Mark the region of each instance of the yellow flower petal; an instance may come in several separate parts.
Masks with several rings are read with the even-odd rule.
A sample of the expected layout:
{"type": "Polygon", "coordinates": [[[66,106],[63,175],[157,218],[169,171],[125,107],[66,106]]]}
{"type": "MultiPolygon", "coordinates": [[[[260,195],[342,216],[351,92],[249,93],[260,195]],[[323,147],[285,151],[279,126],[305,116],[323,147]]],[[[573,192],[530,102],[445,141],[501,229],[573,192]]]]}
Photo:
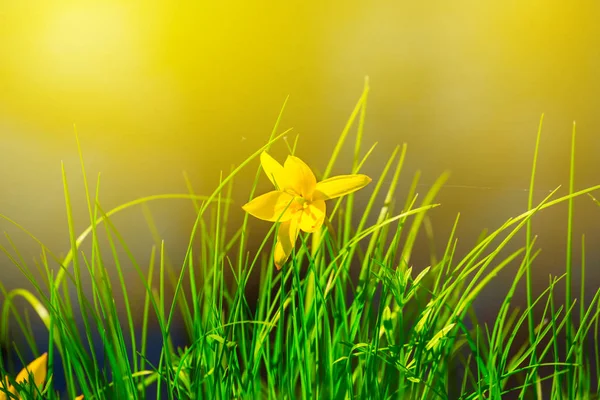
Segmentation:
{"type": "Polygon", "coordinates": [[[295,215],[294,218],[280,224],[278,231],[278,238],[274,252],[274,262],[278,270],[281,269],[282,266],[289,257],[293,249],[299,232],[298,225],[298,219],[295,215]]]}
{"type": "Polygon", "coordinates": [[[41,390],[44,383],[46,379],[47,371],[47,353],[44,353],[20,371],[15,380],[17,383],[22,384],[29,380],[29,375],[32,373],[35,385],[41,390]]]}
{"type": "Polygon", "coordinates": [[[283,191],[287,185],[285,178],[284,170],[283,166],[272,157],[267,152],[263,151],[260,156],[261,162],[262,167],[265,173],[276,188],[283,191]]]}
{"type": "Polygon", "coordinates": [[[293,201],[294,197],[287,193],[279,191],[271,191],[255,198],[241,207],[245,210],[245,211],[257,218],[272,222],[280,221],[281,223],[290,219],[294,211],[301,207],[297,202],[293,201]]]}
{"type": "Polygon", "coordinates": [[[285,176],[289,185],[297,194],[310,201],[312,198],[316,185],[316,179],[311,169],[300,159],[294,156],[288,156],[284,164],[284,170],[285,176]]]}
{"type": "Polygon", "coordinates": [[[289,253],[286,253],[282,246],[281,242],[277,241],[275,246],[274,253],[274,262],[277,269],[277,270],[281,270],[282,266],[286,261],[289,256],[289,253]]]}
{"type": "Polygon", "coordinates": [[[326,205],[324,200],[318,200],[309,204],[302,212],[299,225],[301,230],[305,232],[311,233],[316,231],[322,226],[326,213],[326,205]]]}
{"type": "Polygon", "coordinates": [[[364,187],[372,181],[368,176],[360,174],[354,174],[352,175],[342,175],[329,178],[317,183],[313,197],[313,201],[318,199],[325,200],[332,199],[338,197],[354,192],[364,187]]]}
{"type": "Polygon", "coordinates": [[[9,391],[8,392],[16,395],[14,387],[12,387],[9,383],[7,378],[3,378],[5,379],[0,379],[0,400],[8,400],[8,397],[5,391],[9,391]]]}

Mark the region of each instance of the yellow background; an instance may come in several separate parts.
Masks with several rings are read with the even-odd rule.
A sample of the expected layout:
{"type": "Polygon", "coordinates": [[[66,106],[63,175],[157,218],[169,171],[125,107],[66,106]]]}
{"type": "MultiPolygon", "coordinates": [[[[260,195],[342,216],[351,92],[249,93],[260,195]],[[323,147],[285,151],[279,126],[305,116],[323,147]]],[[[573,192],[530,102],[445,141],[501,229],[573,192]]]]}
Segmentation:
{"type": "MultiPolygon", "coordinates": [[[[547,191],[567,182],[571,121],[578,122],[578,187],[599,183],[600,7],[596,1],[335,1],[331,2],[269,1],[190,2],[66,1],[1,1],[0,10],[0,210],[25,225],[57,252],[68,249],[60,161],[65,161],[74,193],[78,230],[87,226],[73,127],[77,123],[91,180],[102,171],[101,199],[106,210],[142,195],[186,191],[181,171],[187,171],[199,193],[208,193],[217,185],[220,171],[240,162],[265,142],[286,95],[290,98],[281,128],[293,127],[300,136],[299,155],[322,171],[338,136],[361,91],[365,74],[371,83],[364,148],[377,141],[380,147],[365,170],[375,178],[395,145],[408,142],[409,150],[404,181],[407,185],[415,170],[423,169],[425,184],[447,169],[453,172],[450,184],[485,187],[493,189],[447,188],[442,197],[445,206],[437,213],[442,240],[457,212],[462,210],[467,247],[483,227],[494,228],[510,216],[524,211],[536,130],[541,112],[547,113],[541,150],[539,187],[547,191]]],[[[184,245],[190,226],[191,207],[169,203],[156,206],[164,238],[184,245]]],[[[142,214],[136,211],[117,220],[136,250],[145,255],[151,242],[144,232],[142,214]]],[[[551,248],[564,248],[563,228],[566,222],[561,212],[541,226],[551,248]]],[[[5,284],[21,282],[14,267],[6,266],[5,284]]],[[[599,234],[592,217],[579,226],[599,234]]],[[[245,201],[248,187],[242,180],[237,201],[245,201]]],[[[348,167],[353,148],[346,147],[341,161],[348,167]]],[[[565,264],[557,252],[555,273],[565,264]]],[[[21,243],[31,243],[6,226],[21,243]]],[[[599,209],[593,207],[585,212],[598,217],[599,209]]],[[[39,254],[34,245],[30,257],[39,254]]],[[[545,284],[548,268],[541,276],[545,284]]],[[[253,177],[253,168],[244,177],[253,177]]]]}

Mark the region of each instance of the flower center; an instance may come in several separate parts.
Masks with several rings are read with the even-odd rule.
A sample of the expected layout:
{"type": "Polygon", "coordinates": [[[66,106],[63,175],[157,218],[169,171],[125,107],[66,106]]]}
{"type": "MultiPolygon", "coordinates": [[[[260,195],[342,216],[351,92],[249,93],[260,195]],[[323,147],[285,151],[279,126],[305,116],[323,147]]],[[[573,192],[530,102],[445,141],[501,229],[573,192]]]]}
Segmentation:
{"type": "Polygon", "coordinates": [[[301,207],[302,205],[302,209],[306,209],[310,205],[310,201],[302,197],[296,197],[295,200],[301,207]]]}

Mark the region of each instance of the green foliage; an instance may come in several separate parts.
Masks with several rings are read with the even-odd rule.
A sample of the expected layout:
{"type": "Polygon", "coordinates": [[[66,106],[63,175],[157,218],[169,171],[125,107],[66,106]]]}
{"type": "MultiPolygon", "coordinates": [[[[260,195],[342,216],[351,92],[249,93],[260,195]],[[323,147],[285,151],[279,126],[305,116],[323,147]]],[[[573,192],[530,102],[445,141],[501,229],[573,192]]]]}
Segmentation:
{"type": "MultiPolygon", "coordinates": [[[[431,265],[416,270],[410,260],[422,227],[430,235],[427,216],[448,175],[442,175],[420,201],[416,189],[420,175],[416,175],[402,205],[395,196],[407,149],[406,145],[393,150],[381,174],[367,190],[372,194],[364,206],[356,204],[354,194],[335,200],[323,230],[311,237],[302,233],[290,262],[278,273],[273,264],[274,225],[255,252],[246,248],[251,225],[262,223],[244,216],[241,227],[230,233],[229,215],[243,212],[231,199],[234,179],[243,168],[255,167],[257,156],[290,131],[279,133],[279,118],[266,145],[229,173],[210,196],[197,196],[188,180],[189,193],[144,197],[105,212],[98,201],[99,179],[92,197],[81,156],[90,225],[80,236],[75,231],[67,175],[62,169],[71,248],[64,258],[56,255],[17,222],[4,215],[0,217],[29,234],[40,245],[43,280],[35,280],[31,267],[15,247],[0,249],[30,281],[34,290],[8,290],[0,283],[1,302],[0,341],[12,349],[11,338],[20,334],[33,353],[49,352],[49,378],[42,393],[48,398],[61,398],[53,387],[53,370],[63,367],[67,373],[68,399],[83,393],[86,399],[146,399],[149,388],[158,391],[158,398],[179,399],[223,398],[330,399],[500,399],[509,396],[526,399],[598,398],[600,290],[589,305],[572,293],[573,199],[586,194],[599,204],[592,194],[600,185],[574,192],[574,150],[568,195],[553,200],[556,190],[536,206],[530,196],[528,211],[509,220],[493,232],[484,232],[466,256],[456,254],[458,215],[441,258],[431,257],[431,265]],[[531,218],[541,210],[566,202],[569,206],[566,274],[550,278],[548,288],[534,297],[530,270],[539,252],[531,231],[531,218]],[[183,199],[193,201],[197,214],[183,263],[176,268],[170,261],[147,204],[159,200],[177,201],[183,199]],[[147,268],[141,266],[110,218],[141,204],[155,241],[147,268]],[[480,324],[472,306],[478,297],[509,264],[519,266],[492,326],[480,324]],[[123,253],[136,269],[145,291],[142,323],[135,325],[123,267],[123,253]],[[17,307],[16,298],[23,298],[46,326],[50,348],[38,349],[28,313],[17,307]],[[147,360],[149,331],[159,331],[161,355],[157,366],[147,360]],[[177,317],[183,321],[189,342],[185,348],[174,348],[171,335],[177,317]],[[527,286],[527,309],[517,310],[511,303],[519,284],[527,286]],[[526,230],[525,247],[505,256],[502,251],[526,230]],[[257,299],[247,297],[249,278],[260,275],[260,290],[257,299]],[[558,304],[554,293],[557,285],[567,284],[566,304],[558,304]],[[94,337],[99,335],[103,346],[103,367],[94,350],[94,337]],[[92,277],[91,297],[83,291],[83,273],[92,277]],[[116,308],[115,296],[123,296],[124,314],[116,308]],[[117,281],[108,277],[108,267],[116,269],[117,281]],[[83,242],[91,243],[91,252],[81,251],[83,242]],[[535,319],[534,308],[544,310],[541,318],[535,319]],[[351,276],[350,270],[359,268],[357,280],[351,276]],[[586,350],[591,336],[595,351],[586,350]],[[98,239],[102,229],[108,244],[98,239]],[[579,320],[571,315],[578,306],[579,320]]],[[[357,126],[352,173],[359,173],[375,150],[374,145],[361,158],[361,145],[368,91],[368,83],[341,135],[321,179],[329,176],[353,127],[357,126]]],[[[1,363],[0,376],[9,376],[15,369],[1,363]]],[[[540,124],[530,188],[533,193],[540,124]]],[[[585,242],[582,238],[582,256],[585,261],[585,242]]],[[[586,265],[581,262],[582,284],[586,265]]],[[[261,175],[256,171],[254,188],[261,175]]]]}

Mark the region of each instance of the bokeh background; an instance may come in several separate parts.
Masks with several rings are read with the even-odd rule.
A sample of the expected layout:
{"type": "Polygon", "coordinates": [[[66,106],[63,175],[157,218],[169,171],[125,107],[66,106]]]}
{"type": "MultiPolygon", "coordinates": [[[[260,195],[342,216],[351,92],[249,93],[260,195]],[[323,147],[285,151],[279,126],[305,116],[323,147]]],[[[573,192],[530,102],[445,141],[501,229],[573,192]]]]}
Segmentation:
{"type": "MultiPolygon", "coordinates": [[[[87,227],[87,215],[73,126],[77,125],[91,182],[101,173],[101,201],[105,210],[144,195],[187,192],[182,173],[186,170],[198,194],[208,194],[217,186],[220,170],[227,171],[265,143],[285,98],[290,95],[281,125],[300,135],[298,154],[317,170],[324,168],[335,143],[362,90],[365,75],[371,83],[363,148],[380,143],[364,171],[376,178],[394,146],[408,142],[408,155],[398,196],[401,201],[415,171],[423,171],[421,194],[446,169],[453,175],[438,199],[442,206],[431,213],[438,249],[442,249],[456,214],[461,212],[459,253],[469,248],[483,228],[495,229],[509,217],[524,212],[537,128],[542,112],[545,116],[535,199],[540,200],[560,184],[567,192],[572,121],[577,121],[577,189],[600,183],[600,99],[600,4],[595,1],[385,1],[277,2],[273,1],[185,2],[66,1],[46,2],[4,0],[0,8],[0,211],[26,226],[57,254],[69,249],[60,162],[65,162],[74,204],[77,230],[87,227]]],[[[548,284],[548,274],[561,274],[565,266],[566,207],[557,207],[538,216],[533,226],[543,252],[537,261],[534,276],[539,291],[548,284]]],[[[194,217],[192,204],[174,201],[150,205],[174,262],[181,260],[194,217]]],[[[587,235],[589,293],[599,285],[600,209],[587,197],[576,200],[575,225],[577,255],[582,232],[587,235]]],[[[153,241],[138,207],[113,219],[141,263],[147,261],[153,241]]],[[[508,270],[483,296],[478,306],[485,319],[503,296],[515,270],[508,270]]],[[[29,285],[4,255],[0,258],[1,280],[9,288],[29,285]]],[[[10,233],[26,258],[39,257],[39,247],[4,221],[0,228],[10,233]]],[[[257,162],[238,179],[235,195],[238,206],[245,202],[257,162]]],[[[415,270],[423,269],[430,261],[425,241],[413,257],[415,270]]],[[[351,167],[352,146],[345,146],[338,172],[344,172],[351,167]]],[[[142,296],[142,285],[136,286],[137,274],[130,270],[131,296],[142,296]]],[[[243,218],[241,209],[233,207],[232,224],[243,218]]],[[[281,143],[273,151],[282,160],[286,149],[281,143]]],[[[358,195],[359,208],[370,192],[368,188],[358,195]]],[[[264,178],[260,190],[270,187],[264,178]]],[[[580,266],[575,258],[576,279],[580,266]]]]}

